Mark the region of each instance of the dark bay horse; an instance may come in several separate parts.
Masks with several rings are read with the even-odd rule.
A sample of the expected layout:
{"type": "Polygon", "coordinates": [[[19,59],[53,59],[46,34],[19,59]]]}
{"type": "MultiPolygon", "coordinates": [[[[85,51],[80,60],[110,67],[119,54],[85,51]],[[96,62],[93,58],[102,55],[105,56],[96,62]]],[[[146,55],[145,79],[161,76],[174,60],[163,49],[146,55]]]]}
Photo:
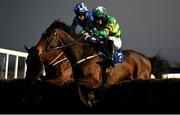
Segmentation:
{"type": "MultiPolygon", "coordinates": [[[[50,26],[43,34],[42,37],[36,46],[35,46],[37,57],[40,61],[38,62],[43,62],[42,60],[46,59],[47,61],[50,56],[47,52],[49,52],[53,50],[59,50],[64,52],[68,59],[67,61],[70,61],[72,68],[69,66],[73,71],[69,71],[70,73],[69,75],[73,74],[76,78],[80,78],[78,80],[78,84],[81,86],[91,89],[97,89],[101,87],[102,85],[105,86],[111,86],[115,84],[117,84],[123,80],[130,79],[128,80],[137,79],[151,79],[151,73],[152,75],[153,73],[156,78],[162,78],[162,74],[166,73],[167,71],[166,69],[167,65],[166,60],[161,59],[158,55],[155,56],[150,58],[146,56],[139,52],[132,50],[124,50],[122,51],[126,58],[126,61],[123,62],[114,67],[110,67],[107,72],[104,69],[103,57],[101,55],[97,54],[92,43],[88,43],[84,42],[83,38],[76,34],[70,31],[70,27],[64,23],[58,20],[55,20],[50,26]],[[44,55],[47,53],[47,56],[44,55]]],[[[59,70],[56,67],[56,71],[62,71],[60,70],[59,70]]],[[[62,73],[65,72],[64,70],[62,73]]]]}
{"type": "MultiPolygon", "coordinates": [[[[102,69],[101,64],[98,63],[104,60],[103,59],[102,56],[98,55],[95,50],[92,44],[90,43],[85,43],[79,36],[74,33],[70,32],[70,27],[64,23],[58,20],[54,22],[53,23],[54,29],[53,27],[46,33],[48,37],[44,40],[40,41],[46,43],[45,41],[49,41],[53,39],[56,40],[56,44],[58,43],[60,47],[64,52],[70,61],[73,66],[80,65],[80,69],[83,73],[84,77],[79,77],[82,78],[87,78],[94,79],[93,84],[94,85],[91,84],[90,87],[97,88],[100,84],[102,69]]],[[[161,57],[157,55],[151,58],[147,57],[141,53],[133,50],[123,50],[123,53],[127,59],[127,60],[122,63],[121,63],[114,67],[110,67],[108,72],[107,73],[108,76],[107,83],[111,85],[117,83],[120,81],[124,79],[151,79],[151,73],[152,75],[153,73],[156,78],[162,78],[162,73],[167,72],[165,68],[167,63],[166,64],[166,60],[161,59],[161,57]],[[158,69],[160,70],[162,71],[158,71],[158,69]],[[163,70],[164,67],[164,71],[163,70]]],[[[89,80],[87,81],[91,83],[91,82],[89,80]]]]}
{"type": "MultiPolygon", "coordinates": [[[[130,79],[128,80],[137,79],[151,79],[151,74],[152,74],[157,78],[162,78],[162,74],[167,73],[167,69],[168,65],[167,60],[162,59],[160,56],[156,55],[153,57],[147,57],[141,53],[133,50],[124,50],[122,51],[126,58],[126,61],[123,62],[114,67],[109,67],[108,71],[104,71],[104,67],[103,58],[101,55],[97,54],[95,50],[93,45],[90,43],[85,43],[83,39],[76,34],[70,31],[70,27],[64,23],[58,20],[56,20],[51,24],[51,28],[48,29],[45,34],[47,36],[45,40],[41,39],[39,43],[44,44],[50,43],[50,41],[54,40],[56,41],[55,46],[60,46],[59,49],[62,49],[72,65],[73,73],[77,78],[81,78],[79,80],[79,85],[88,88],[92,89],[96,89],[101,88],[102,84],[106,86],[111,86],[115,84],[117,84],[123,80],[130,79]],[[103,81],[105,77],[105,82],[103,82],[103,81]]],[[[44,48],[40,48],[38,49],[42,49],[44,48]]]]}

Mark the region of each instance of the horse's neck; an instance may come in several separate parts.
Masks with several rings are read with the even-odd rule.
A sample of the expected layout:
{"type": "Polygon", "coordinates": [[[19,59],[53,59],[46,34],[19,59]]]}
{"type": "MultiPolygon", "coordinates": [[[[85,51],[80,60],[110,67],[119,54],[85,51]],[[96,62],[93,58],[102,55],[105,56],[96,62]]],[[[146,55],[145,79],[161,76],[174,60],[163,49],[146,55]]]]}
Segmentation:
{"type": "Polygon", "coordinates": [[[83,48],[83,44],[79,42],[78,42],[74,39],[67,33],[63,31],[59,34],[59,37],[61,41],[62,41],[64,46],[65,46],[64,49],[65,52],[64,52],[69,59],[70,57],[70,60],[74,63],[81,59],[82,57],[83,48]]]}
{"type": "Polygon", "coordinates": [[[65,45],[70,44],[74,42],[75,42],[75,38],[74,40],[69,34],[62,30],[59,31],[59,36],[60,40],[62,40],[64,44],[67,44],[65,45]]]}
{"type": "MultiPolygon", "coordinates": [[[[69,56],[67,55],[72,56],[68,58],[72,58],[73,61],[76,62],[86,57],[93,55],[95,51],[93,46],[89,44],[87,45],[86,43],[86,46],[83,42],[77,41],[71,37],[68,33],[64,32],[63,33],[62,32],[60,36],[61,38],[62,40],[63,38],[64,45],[68,47],[65,49],[67,49],[66,53],[69,53],[65,55],[69,56]]],[[[81,39],[80,37],[79,39],[81,39]]]]}
{"type": "Polygon", "coordinates": [[[92,44],[84,44],[83,49],[84,49],[83,52],[83,56],[84,58],[90,56],[94,55],[96,53],[94,47],[93,48],[92,44]]]}
{"type": "Polygon", "coordinates": [[[81,44],[76,43],[72,45],[67,48],[66,49],[66,50],[68,54],[65,55],[67,56],[71,56],[68,58],[72,58],[70,60],[74,61],[72,62],[75,63],[81,59],[82,59],[83,53],[83,45],[81,44]]]}

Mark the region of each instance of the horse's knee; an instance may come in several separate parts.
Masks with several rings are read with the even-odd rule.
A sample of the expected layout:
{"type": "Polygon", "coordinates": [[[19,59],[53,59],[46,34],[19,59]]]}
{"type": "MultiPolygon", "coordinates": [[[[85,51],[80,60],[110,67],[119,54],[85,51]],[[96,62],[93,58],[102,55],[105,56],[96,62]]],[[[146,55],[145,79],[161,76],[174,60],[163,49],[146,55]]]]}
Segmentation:
{"type": "Polygon", "coordinates": [[[151,75],[148,73],[142,73],[138,75],[138,79],[151,79],[151,75]]]}
{"type": "Polygon", "coordinates": [[[79,80],[79,84],[88,88],[90,88],[94,89],[99,87],[101,83],[101,81],[100,80],[95,78],[96,77],[90,76],[86,77],[84,77],[79,80]]]}

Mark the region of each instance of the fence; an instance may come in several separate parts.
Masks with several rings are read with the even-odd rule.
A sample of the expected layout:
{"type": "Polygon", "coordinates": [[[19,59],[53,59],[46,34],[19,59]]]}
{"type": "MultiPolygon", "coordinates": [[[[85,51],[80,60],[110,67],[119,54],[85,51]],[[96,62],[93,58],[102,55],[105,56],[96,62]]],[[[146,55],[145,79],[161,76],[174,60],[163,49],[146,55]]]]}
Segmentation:
{"type": "MultiPolygon", "coordinates": [[[[8,79],[8,74],[9,60],[9,56],[15,56],[15,60],[14,75],[14,79],[17,79],[18,75],[18,71],[19,57],[25,58],[26,60],[26,58],[28,54],[29,53],[26,53],[18,51],[11,50],[0,48],[0,52],[1,56],[3,54],[1,65],[1,69],[0,73],[2,78],[2,73],[4,73],[4,79],[8,79]],[[5,68],[4,66],[5,64],[5,68]]],[[[25,77],[26,69],[26,67],[27,69],[26,64],[24,60],[24,68],[23,77],[25,77]]]]}

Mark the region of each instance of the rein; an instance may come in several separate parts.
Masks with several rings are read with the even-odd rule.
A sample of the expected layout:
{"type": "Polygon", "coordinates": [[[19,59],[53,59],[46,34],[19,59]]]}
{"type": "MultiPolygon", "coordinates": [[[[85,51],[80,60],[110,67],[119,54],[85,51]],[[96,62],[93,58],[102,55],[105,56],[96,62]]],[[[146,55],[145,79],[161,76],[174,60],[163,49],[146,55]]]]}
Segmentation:
{"type": "MultiPolygon", "coordinates": [[[[85,36],[83,36],[73,42],[65,45],[61,45],[63,46],[53,48],[52,50],[56,50],[61,49],[67,47],[68,47],[77,43],[79,43],[79,41],[85,36]]],[[[82,59],[78,61],[76,61],[78,62],[73,65],[75,65],[79,64],[89,59],[91,59],[97,56],[99,56],[99,54],[94,54],[96,55],[89,56],[82,59]]],[[[54,63],[53,66],[65,60],[67,60],[67,58],[62,58],[64,59],[57,61],[59,62],[54,63]]],[[[55,58],[49,65],[53,63],[56,59],[60,57],[63,52],[55,58]]],[[[54,34],[55,35],[57,35],[56,31],[54,34]]],[[[57,37],[56,36],[56,38],[57,38],[57,37]]]]}
{"type": "Polygon", "coordinates": [[[53,65],[53,66],[57,65],[58,63],[60,63],[68,59],[67,58],[64,58],[56,62],[55,61],[64,54],[64,52],[61,52],[55,59],[52,60],[48,65],[48,67],[49,65],[53,65]],[[55,63],[54,62],[55,62],[55,63]],[[53,63],[54,63],[54,64],[53,63]]]}
{"type": "MultiPolygon", "coordinates": [[[[63,45],[59,47],[54,48],[51,50],[57,50],[63,48],[68,47],[75,44],[75,43],[79,43],[79,41],[85,36],[80,37],[77,41],[76,39],[74,42],[64,45],[63,45]]],[[[91,59],[100,55],[101,54],[94,54],[96,55],[89,56],[82,59],[76,62],[74,65],[77,65],[87,60],[91,59]]],[[[85,44],[85,43],[84,42],[84,44],[85,44]]],[[[66,57],[66,59],[67,59],[67,58],[66,57]]]]}
{"type": "MultiPolygon", "coordinates": [[[[67,47],[71,46],[77,43],[79,43],[79,41],[85,36],[80,37],[80,38],[76,40],[71,43],[57,47],[50,49],[53,50],[57,50],[67,47]]],[[[54,66],[66,60],[68,59],[66,58],[64,58],[56,62],[55,61],[64,54],[63,53],[63,52],[60,54],[47,65],[47,66],[52,65],[54,66]]],[[[99,56],[99,54],[94,54],[96,55],[89,56],[82,59],[76,62],[74,65],[77,65],[85,61],[93,58],[99,56]]],[[[52,34],[56,36],[55,38],[57,39],[57,31],[54,32],[56,33],[52,34]]],[[[49,40],[51,41],[53,38],[53,37],[49,40]]],[[[42,53],[43,52],[39,53],[42,54],[42,53]]]]}
{"type": "Polygon", "coordinates": [[[99,56],[99,54],[94,54],[96,55],[89,56],[82,59],[78,61],[77,62],[75,65],[79,64],[89,59],[91,59],[95,57],[99,56]]]}
{"type": "MultiPolygon", "coordinates": [[[[63,52],[62,52],[57,56],[47,65],[46,66],[46,67],[50,65],[54,66],[68,59],[66,57],[58,61],[56,60],[59,58],[65,53],[63,52]],[[58,62],[55,62],[56,61],[58,62]]],[[[39,56],[42,57],[40,56],[44,54],[42,52],[39,56]]],[[[43,65],[44,65],[44,64],[43,63],[43,65]]]]}
{"type": "MultiPolygon", "coordinates": [[[[56,58],[53,59],[47,66],[52,65],[54,66],[68,59],[67,58],[64,58],[56,62],[55,61],[64,54],[64,52],[61,52],[56,58]],[[55,63],[54,62],[55,62],[55,63]],[[54,63],[54,64],[53,64],[54,63]]],[[[62,48],[64,48],[72,45],[79,42],[83,38],[83,36],[79,38],[80,38],[72,43],[70,43],[59,47],[52,48],[50,51],[52,51],[52,50],[58,50],[62,48]]],[[[57,31],[55,31],[55,33],[53,35],[55,35],[56,36],[55,39],[57,39],[57,31]]],[[[39,56],[41,56],[44,52],[39,52],[39,56]]],[[[51,37],[50,41],[52,41],[53,38],[53,36],[51,37]]],[[[49,43],[49,42],[48,42],[49,43]]]]}
{"type": "Polygon", "coordinates": [[[76,39],[74,42],[64,45],[61,45],[63,46],[53,48],[52,50],[57,50],[63,48],[68,47],[75,44],[75,43],[79,43],[79,42],[83,37],[84,36],[80,37],[77,41],[76,39]]]}

